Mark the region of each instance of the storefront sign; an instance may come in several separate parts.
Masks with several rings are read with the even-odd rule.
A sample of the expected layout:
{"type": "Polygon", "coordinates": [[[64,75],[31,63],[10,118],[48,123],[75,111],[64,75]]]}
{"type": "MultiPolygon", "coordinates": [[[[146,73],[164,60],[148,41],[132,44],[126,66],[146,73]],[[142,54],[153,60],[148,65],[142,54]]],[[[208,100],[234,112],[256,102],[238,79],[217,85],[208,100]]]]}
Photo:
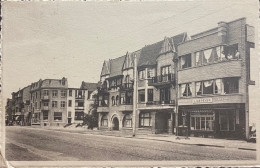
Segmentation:
{"type": "Polygon", "coordinates": [[[212,98],[203,98],[199,99],[193,99],[192,102],[194,104],[199,104],[208,103],[212,103],[212,98]]]}

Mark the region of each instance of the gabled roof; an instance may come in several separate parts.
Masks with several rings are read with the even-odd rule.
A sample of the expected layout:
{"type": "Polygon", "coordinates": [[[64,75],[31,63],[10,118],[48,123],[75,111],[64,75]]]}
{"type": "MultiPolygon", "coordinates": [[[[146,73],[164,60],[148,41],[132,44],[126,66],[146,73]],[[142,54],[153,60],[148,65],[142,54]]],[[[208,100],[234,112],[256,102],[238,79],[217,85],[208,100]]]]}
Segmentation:
{"type": "Polygon", "coordinates": [[[185,41],[187,37],[187,33],[185,32],[172,37],[171,38],[167,38],[167,37],[163,40],[153,44],[145,46],[141,50],[140,58],[138,62],[138,67],[145,66],[151,66],[156,64],[156,60],[158,56],[162,53],[161,51],[166,47],[164,46],[170,44],[170,49],[171,47],[173,51],[176,51],[177,45],[180,43],[185,41]]]}
{"type": "Polygon", "coordinates": [[[122,70],[124,61],[126,56],[125,55],[114,59],[112,59],[110,61],[110,76],[108,77],[114,77],[120,75],[122,75],[122,70]]]}
{"type": "Polygon", "coordinates": [[[137,50],[139,51],[131,52],[127,52],[124,62],[123,66],[123,70],[129,68],[133,68],[134,66],[134,59],[136,55],[137,61],[138,61],[140,57],[140,51],[142,50],[137,50]]]}
{"type": "Polygon", "coordinates": [[[81,87],[79,88],[83,89],[86,89],[91,92],[92,92],[97,89],[98,83],[91,83],[82,81],[81,87]]]}
{"type": "Polygon", "coordinates": [[[110,62],[105,60],[103,64],[102,71],[101,72],[101,76],[110,74],[110,62]]]}

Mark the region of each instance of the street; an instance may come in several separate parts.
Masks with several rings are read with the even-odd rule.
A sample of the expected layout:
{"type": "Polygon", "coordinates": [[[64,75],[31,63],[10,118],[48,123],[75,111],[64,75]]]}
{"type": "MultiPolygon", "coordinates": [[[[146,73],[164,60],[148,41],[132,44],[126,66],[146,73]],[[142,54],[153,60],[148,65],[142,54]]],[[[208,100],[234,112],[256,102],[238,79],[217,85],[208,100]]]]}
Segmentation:
{"type": "Polygon", "coordinates": [[[124,161],[159,160],[247,160],[256,159],[256,151],[223,148],[202,146],[188,145],[144,139],[130,138],[119,137],[98,135],[84,134],[69,132],[58,131],[35,128],[14,126],[6,127],[6,157],[8,161],[124,161]]]}

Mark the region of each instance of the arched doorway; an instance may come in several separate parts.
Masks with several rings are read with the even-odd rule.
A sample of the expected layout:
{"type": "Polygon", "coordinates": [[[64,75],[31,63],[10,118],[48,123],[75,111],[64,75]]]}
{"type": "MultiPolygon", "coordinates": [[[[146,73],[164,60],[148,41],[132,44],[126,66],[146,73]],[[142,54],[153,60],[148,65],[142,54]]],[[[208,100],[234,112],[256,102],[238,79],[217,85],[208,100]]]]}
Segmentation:
{"type": "Polygon", "coordinates": [[[113,123],[112,128],[114,130],[119,130],[119,121],[117,117],[114,117],[112,123],[113,123]]]}

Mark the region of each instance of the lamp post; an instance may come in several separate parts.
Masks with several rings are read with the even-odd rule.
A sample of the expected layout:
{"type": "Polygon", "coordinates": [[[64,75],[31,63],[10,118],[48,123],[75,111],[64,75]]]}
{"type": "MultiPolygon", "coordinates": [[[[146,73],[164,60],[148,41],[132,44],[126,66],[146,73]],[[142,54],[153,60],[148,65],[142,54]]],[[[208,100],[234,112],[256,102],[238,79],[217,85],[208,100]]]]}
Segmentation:
{"type": "Polygon", "coordinates": [[[177,71],[178,65],[178,57],[176,53],[174,51],[174,57],[172,61],[174,62],[174,66],[175,80],[175,91],[176,89],[175,95],[176,99],[175,104],[175,130],[176,128],[175,134],[177,137],[178,133],[178,97],[179,93],[178,82],[178,69],[177,71]]]}
{"type": "Polygon", "coordinates": [[[136,119],[137,113],[136,115],[137,111],[137,58],[135,53],[134,58],[134,80],[133,95],[133,117],[132,115],[133,123],[133,138],[136,134],[136,119]]]}

